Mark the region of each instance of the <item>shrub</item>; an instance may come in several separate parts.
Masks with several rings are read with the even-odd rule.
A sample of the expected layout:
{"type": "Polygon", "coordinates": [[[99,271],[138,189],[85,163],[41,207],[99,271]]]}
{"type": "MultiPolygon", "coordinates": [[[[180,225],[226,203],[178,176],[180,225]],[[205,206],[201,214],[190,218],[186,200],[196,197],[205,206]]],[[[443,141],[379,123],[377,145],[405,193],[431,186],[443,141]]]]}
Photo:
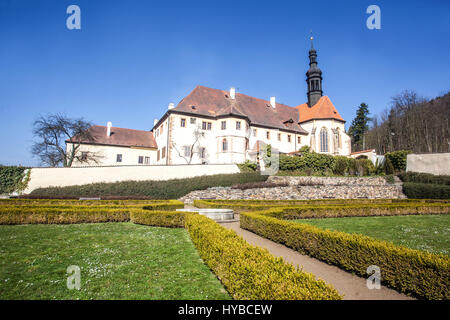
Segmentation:
{"type": "Polygon", "coordinates": [[[401,151],[396,151],[387,153],[385,154],[385,158],[389,160],[392,164],[395,171],[402,171],[406,170],[407,159],[407,155],[412,152],[408,150],[399,150],[401,151]]]}
{"type": "Polygon", "coordinates": [[[341,299],[339,293],[333,288],[321,280],[316,280],[314,276],[296,269],[290,264],[285,263],[282,258],[275,258],[267,250],[252,246],[234,232],[221,226],[210,219],[200,215],[186,214],[186,227],[194,244],[203,260],[214,272],[234,299],[267,300],[298,300],[341,299]]]}
{"type": "Polygon", "coordinates": [[[146,209],[155,210],[171,210],[184,207],[184,205],[181,201],[175,200],[102,200],[70,200],[48,199],[0,199],[0,206],[25,206],[29,207],[31,206],[54,207],[98,207],[102,208],[113,207],[132,207],[142,208],[143,205],[146,209]]]}
{"type": "Polygon", "coordinates": [[[384,162],[383,167],[384,172],[386,175],[390,175],[394,174],[394,169],[393,165],[391,161],[388,157],[386,157],[384,162]]]}
{"type": "Polygon", "coordinates": [[[301,253],[306,254],[326,262],[363,276],[367,276],[366,271],[369,265],[377,265],[382,271],[382,279],[384,283],[402,292],[411,294],[428,299],[450,299],[450,290],[448,286],[448,280],[450,273],[450,261],[447,256],[434,254],[407,248],[361,235],[321,229],[310,225],[281,220],[258,212],[241,213],[240,219],[241,227],[271,240],[285,245],[301,253]]]}
{"type": "Polygon", "coordinates": [[[403,192],[408,198],[427,199],[450,199],[450,185],[442,185],[425,183],[421,183],[405,182],[402,186],[403,192]]]}
{"type": "Polygon", "coordinates": [[[0,194],[11,193],[17,191],[22,191],[26,188],[29,178],[29,171],[26,172],[27,168],[23,167],[13,166],[4,166],[0,165],[0,194]]]}
{"type": "Polygon", "coordinates": [[[336,156],[335,159],[332,170],[335,175],[342,175],[342,176],[348,173],[349,162],[347,157],[343,156],[336,156]]]}
{"type": "Polygon", "coordinates": [[[426,173],[408,172],[403,172],[398,174],[398,177],[404,182],[426,183],[434,184],[449,185],[450,185],[450,176],[448,175],[435,175],[426,173]]]}
{"type": "Polygon", "coordinates": [[[255,172],[257,168],[257,166],[256,162],[253,162],[249,160],[246,160],[244,163],[238,164],[237,165],[239,168],[241,172],[255,172]]]}
{"type": "Polygon", "coordinates": [[[170,227],[183,228],[185,221],[185,215],[183,212],[175,211],[133,211],[130,213],[130,219],[133,223],[152,226],[166,227],[170,227]]]}
{"type": "Polygon", "coordinates": [[[143,196],[150,197],[154,199],[174,199],[182,197],[192,191],[205,189],[216,186],[230,186],[241,183],[262,181],[266,181],[268,177],[257,173],[239,173],[235,174],[225,174],[204,176],[182,179],[175,179],[164,181],[127,181],[112,183],[98,183],[74,186],[62,187],[52,187],[36,189],[30,194],[42,196],[52,196],[69,195],[75,197],[92,197],[115,196],[143,196]]]}

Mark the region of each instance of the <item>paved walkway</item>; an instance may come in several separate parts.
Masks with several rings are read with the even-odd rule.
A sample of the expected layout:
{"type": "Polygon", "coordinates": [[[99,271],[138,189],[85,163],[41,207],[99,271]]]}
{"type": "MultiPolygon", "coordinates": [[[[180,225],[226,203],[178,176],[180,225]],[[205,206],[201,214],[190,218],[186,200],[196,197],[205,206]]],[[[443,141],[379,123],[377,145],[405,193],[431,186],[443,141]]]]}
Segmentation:
{"type": "Polygon", "coordinates": [[[281,257],[288,262],[303,269],[303,271],[314,274],[317,277],[332,285],[343,295],[345,300],[408,300],[413,298],[399,293],[392,289],[383,286],[379,289],[368,289],[366,285],[366,279],[352,274],[341,269],[335,266],[330,265],[293,250],[285,246],[259,236],[246,230],[240,228],[239,222],[232,222],[230,223],[221,223],[222,226],[233,230],[251,244],[257,246],[268,249],[270,253],[277,257],[281,257]]]}

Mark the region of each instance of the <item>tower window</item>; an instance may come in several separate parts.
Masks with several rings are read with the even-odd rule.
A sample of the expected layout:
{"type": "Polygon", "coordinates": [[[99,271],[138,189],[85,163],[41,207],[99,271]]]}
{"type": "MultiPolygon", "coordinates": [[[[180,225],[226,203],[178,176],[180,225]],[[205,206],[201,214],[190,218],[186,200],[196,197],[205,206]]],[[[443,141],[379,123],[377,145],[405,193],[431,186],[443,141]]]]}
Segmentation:
{"type": "Polygon", "coordinates": [[[320,151],[323,152],[328,152],[328,133],[326,128],[322,128],[320,132],[320,151]]]}
{"type": "Polygon", "coordinates": [[[180,126],[182,127],[186,127],[186,119],[185,118],[181,118],[180,126]]]}
{"type": "Polygon", "coordinates": [[[287,135],[287,141],[290,142],[291,142],[291,135],[287,135]]]}
{"type": "Polygon", "coordinates": [[[222,142],[222,149],[223,151],[227,151],[228,149],[228,144],[227,139],[223,139],[222,142]]]}
{"type": "Polygon", "coordinates": [[[242,122],[238,121],[236,123],[236,130],[240,130],[241,128],[241,123],[242,122]]]}
{"type": "Polygon", "coordinates": [[[222,121],[221,124],[221,129],[224,130],[226,129],[226,121],[222,121]]]}

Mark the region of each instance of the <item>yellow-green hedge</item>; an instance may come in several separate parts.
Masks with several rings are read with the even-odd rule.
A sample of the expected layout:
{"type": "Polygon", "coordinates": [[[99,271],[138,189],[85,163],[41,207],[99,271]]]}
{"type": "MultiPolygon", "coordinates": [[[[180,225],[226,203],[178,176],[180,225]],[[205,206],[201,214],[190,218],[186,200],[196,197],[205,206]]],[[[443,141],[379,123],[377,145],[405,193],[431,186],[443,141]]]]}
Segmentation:
{"type": "Polygon", "coordinates": [[[0,199],[0,206],[46,206],[50,207],[55,206],[130,206],[141,207],[145,206],[160,209],[170,209],[183,208],[184,206],[183,202],[176,200],[86,200],[54,199],[0,199]]]}
{"type": "Polygon", "coordinates": [[[143,210],[139,211],[131,211],[130,218],[133,223],[152,226],[166,227],[170,227],[183,228],[185,224],[185,213],[177,211],[150,211],[143,210]]]}
{"type": "Polygon", "coordinates": [[[339,293],[333,288],[321,280],[316,280],[313,275],[297,270],[291,265],[284,262],[282,258],[275,258],[266,250],[252,246],[234,232],[203,216],[187,213],[186,218],[186,227],[192,240],[205,263],[209,266],[222,282],[232,297],[236,299],[267,300],[265,299],[288,300],[293,299],[298,300],[341,299],[339,293]]]}
{"type": "Polygon", "coordinates": [[[363,276],[367,276],[366,271],[369,265],[375,265],[380,267],[383,282],[399,291],[428,299],[450,299],[450,290],[447,282],[450,277],[450,259],[446,256],[411,249],[360,235],[322,229],[310,225],[277,219],[266,212],[246,212],[241,214],[240,219],[241,227],[273,241],[287,246],[297,251],[363,276]]]}
{"type": "Polygon", "coordinates": [[[337,217],[360,216],[395,215],[422,214],[443,214],[450,213],[450,203],[436,202],[423,202],[419,201],[384,203],[363,203],[361,204],[353,202],[349,204],[339,203],[332,203],[328,205],[318,205],[308,204],[292,206],[269,205],[229,203],[225,202],[207,202],[203,200],[195,200],[195,206],[203,208],[230,208],[237,212],[248,211],[261,211],[272,210],[275,212],[282,211],[281,216],[285,219],[314,218],[337,217]]]}
{"type": "Polygon", "coordinates": [[[131,209],[124,208],[120,209],[116,208],[115,209],[107,208],[102,209],[94,207],[71,208],[43,207],[36,206],[34,207],[0,207],[0,224],[61,224],[84,223],[115,222],[122,222],[129,221],[131,209]]]}

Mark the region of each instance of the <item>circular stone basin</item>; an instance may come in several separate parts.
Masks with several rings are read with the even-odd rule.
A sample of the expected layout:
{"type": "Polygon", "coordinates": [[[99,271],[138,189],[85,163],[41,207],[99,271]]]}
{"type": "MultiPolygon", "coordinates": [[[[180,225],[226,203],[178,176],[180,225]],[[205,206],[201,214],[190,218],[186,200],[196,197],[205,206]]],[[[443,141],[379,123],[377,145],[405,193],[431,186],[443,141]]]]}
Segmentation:
{"type": "Polygon", "coordinates": [[[190,208],[188,209],[175,209],[178,211],[197,212],[201,215],[203,215],[213,220],[218,221],[222,221],[233,220],[234,218],[234,211],[230,209],[217,209],[213,208],[207,209],[190,208]]]}

